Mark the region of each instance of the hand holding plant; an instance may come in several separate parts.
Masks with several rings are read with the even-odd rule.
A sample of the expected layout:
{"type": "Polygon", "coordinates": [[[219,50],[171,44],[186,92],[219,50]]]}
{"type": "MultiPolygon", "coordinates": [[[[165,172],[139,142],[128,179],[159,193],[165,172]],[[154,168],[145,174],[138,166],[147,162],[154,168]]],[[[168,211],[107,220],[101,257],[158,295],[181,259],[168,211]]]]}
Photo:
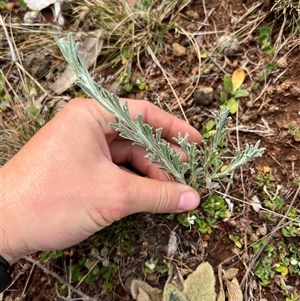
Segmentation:
{"type": "MultiPolygon", "coordinates": [[[[78,78],[77,84],[89,95],[98,101],[105,109],[116,117],[117,121],[109,124],[120,133],[120,136],[146,149],[147,153],[146,157],[150,159],[150,163],[157,165],[173,179],[183,184],[189,185],[198,190],[200,186],[205,185],[209,188],[212,181],[227,181],[230,174],[235,170],[248,162],[251,158],[260,157],[263,153],[263,149],[259,149],[259,141],[253,146],[246,144],[245,150],[241,151],[236,151],[231,161],[225,163],[222,157],[229,152],[228,148],[220,147],[227,132],[227,125],[230,120],[228,116],[229,111],[227,108],[213,114],[216,126],[215,134],[210,135],[208,139],[203,140],[203,149],[195,143],[190,143],[188,139],[189,135],[179,133],[177,138],[173,138],[187,157],[187,162],[183,162],[180,154],[170,147],[170,143],[162,138],[163,128],[158,128],[154,131],[150,125],[144,122],[144,115],[138,114],[135,121],[131,117],[127,103],[121,106],[118,97],[110,93],[103,88],[98,88],[94,83],[84,63],[80,58],[78,54],[78,44],[76,46],[70,33],[67,42],[62,39],[56,41],[67,61],[73,68],[78,78]]],[[[243,82],[243,78],[237,86],[227,90],[236,98],[246,93],[238,89],[243,82]]]]}

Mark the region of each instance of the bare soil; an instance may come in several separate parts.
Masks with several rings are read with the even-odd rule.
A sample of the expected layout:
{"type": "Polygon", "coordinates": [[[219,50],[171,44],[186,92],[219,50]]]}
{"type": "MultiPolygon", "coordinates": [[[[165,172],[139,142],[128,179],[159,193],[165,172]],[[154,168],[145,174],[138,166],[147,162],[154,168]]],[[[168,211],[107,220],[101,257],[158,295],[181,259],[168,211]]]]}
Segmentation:
{"type": "MultiPolygon", "coordinates": [[[[143,279],[153,286],[162,288],[169,275],[157,272],[144,275],[141,269],[150,258],[158,259],[159,264],[163,266],[163,260],[170,260],[167,256],[168,241],[171,231],[175,231],[179,244],[177,252],[171,261],[176,264],[184,277],[204,261],[208,261],[213,267],[217,275],[218,266],[222,264],[223,268],[235,267],[239,269],[238,280],[242,280],[254,255],[249,246],[253,232],[264,224],[269,234],[275,226],[266,216],[265,212],[255,212],[251,205],[252,196],[256,195],[262,202],[266,197],[262,189],[256,185],[257,173],[270,169],[275,183],[282,185],[280,193],[286,204],[290,203],[295,193],[293,181],[299,177],[300,163],[300,146],[288,129],[289,124],[300,126],[300,91],[299,46],[289,50],[287,45],[277,54],[276,62],[283,57],[286,62],[283,67],[277,67],[269,76],[266,82],[260,83],[258,90],[252,91],[249,97],[240,100],[238,115],[234,115],[228,140],[234,149],[239,145],[242,149],[246,143],[255,144],[257,140],[261,140],[261,146],[266,148],[264,156],[252,162],[240,172],[234,174],[234,183],[227,192],[235,206],[230,220],[235,223],[220,223],[218,228],[210,235],[202,235],[196,227],[185,228],[174,218],[168,220],[168,216],[140,214],[129,217],[96,234],[85,242],[64,252],[61,258],[41,263],[48,269],[59,275],[76,287],[77,283],[67,279],[66,267],[75,263],[84,256],[89,256],[92,247],[100,252],[105,247],[109,248],[109,257],[118,267],[117,272],[111,281],[113,290],[103,290],[104,278],[100,277],[93,285],[81,284],[78,289],[96,300],[132,300],[131,296],[125,289],[125,282],[130,277],[143,279]],[[230,234],[239,236],[243,244],[243,248],[239,250],[229,238],[230,234]],[[235,128],[239,129],[238,139],[235,128]]],[[[190,123],[200,130],[205,122],[211,118],[210,112],[219,109],[219,96],[222,89],[224,72],[216,67],[210,72],[202,76],[196,88],[191,78],[198,63],[193,52],[190,59],[185,56],[174,56],[171,45],[176,42],[188,50],[192,48],[179,34],[171,31],[165,40],[169,50],[161,64],[174,75],[177,80],[172,83],[190,123]],[[213,87],[214,101],[205,106],[197,104],[193,96],[193,89],[200,89],[204,87],[213,87]]],[[[205,10],[202,1],[193,1],[190,10],[198,14],[195,21],[186,15],[187,26],[204,22],[206,32],[218,30],[219,34],[199,34],[199,40],[203,48],[208,50],[215,45],[217,38],[226,32],[231,33],[244,26],[255,17],[256,11],[236,23],[256,2],[247,0],[217,1],[207,1],[205,10]],[[204,20],[210,10],[209,20],[204,20]]],[[[61,284],[51,275],[23,258],[11,268],[12,276],[17,279],[8,291],[4,293],[3,300],[79,300],[77,294],[73,293],[63,298],[59,296],[61,284]]],[[[249,70],[244,86],[249,89],[255,77],[271,59],[260,49],[256,40],[258,29],[251,34],[242,34],[240,38],[240,50],[233,56],[220,56],[217,60],[229,75],[238,67],[249,70]]],[[[163,75],[154,64],[148,65],[149,58],[142,57],[140,64],[147,69],[145,77],[149,88],[146,92],[134,89],[126,97],[147,99],[169,112],[182,118],[182,114],[172,92],[163,75]]],[[[259,285],[259,280],[251,272],[243,287],[246,296],[252,295],[248,300],[285,300],[287,293],[283,291],[277,276],[265,287],[259,285]]],[[[279,15],[277,22],[272,22],[272,14],[270,20],[266,19],[265,23],[272,26],[272,44],[277,40],[282,22],[279,15]]],[[[299,247],[298,238],[286,238],[278,232],[268,244],[277,245],[281,240],[287,245],[292,242],[299,247]]],[[[292,286],[294,291],[300,293],[299,275],[288,274],[284,278],[287,284],[292,286]]],[[[53,81],[52,77],[39,79],[40,84],[47,90],[53,81]]],[[[41,45],[41,60],[36,56],[34,60],[38,67],[43,60],[45,45],[41,45]]],[[[5,72],[9,66],[8,62],[0,57],[1,68],[5,72]]],[[[133,65],[133,74],[140,74],[138,66],[133,65]]],[[[299,197],[293,205],[299,210],[299,197]]],[[[34,259],[39,260],[41,253],[33,254],[34,259]]],[[[12,15],[24,13],[17,10],[12,10],[12,15]]],[[[67,98],[73,98],[72,91],[67,93],[67,98]]],[[[204,63],[203,70],[209,66],[204,63]]],[[[263,8],[268,11],[270,7],[263,8]]],[[[276,187],[271,190],[276,192],[276,187]]]]}

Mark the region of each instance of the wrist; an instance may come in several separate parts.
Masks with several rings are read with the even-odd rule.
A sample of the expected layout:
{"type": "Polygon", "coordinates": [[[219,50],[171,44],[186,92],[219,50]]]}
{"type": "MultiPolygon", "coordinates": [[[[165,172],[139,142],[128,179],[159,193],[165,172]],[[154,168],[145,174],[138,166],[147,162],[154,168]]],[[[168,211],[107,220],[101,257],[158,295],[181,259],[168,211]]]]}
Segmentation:
{"type": "Polygon", "coordinates": [[[7,289],[11,284],[12,283],[12,279],[8,271],[10,267],[10,265],[1,255],[0,258],[0,293],[1,293],[7,289]]]}

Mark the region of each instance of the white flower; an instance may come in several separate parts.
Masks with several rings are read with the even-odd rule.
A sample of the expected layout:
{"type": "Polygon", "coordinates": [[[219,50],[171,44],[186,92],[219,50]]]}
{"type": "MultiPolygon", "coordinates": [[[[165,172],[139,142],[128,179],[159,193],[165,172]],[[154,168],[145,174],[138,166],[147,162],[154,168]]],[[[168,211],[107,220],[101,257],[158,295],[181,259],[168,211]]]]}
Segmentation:
{"type": "Polygon", "coordinates": [[[155,263],[147,262],[145,262],[145,264],[150,270],[154,270],[155,268],[155,263]]]}
{"type": "Polygon", "coordinates": [[[188,216],[187,219],[189,224],[192,225],[194,224],[196,217],[195,215],[191,215],[193,216],[188,216]]]}

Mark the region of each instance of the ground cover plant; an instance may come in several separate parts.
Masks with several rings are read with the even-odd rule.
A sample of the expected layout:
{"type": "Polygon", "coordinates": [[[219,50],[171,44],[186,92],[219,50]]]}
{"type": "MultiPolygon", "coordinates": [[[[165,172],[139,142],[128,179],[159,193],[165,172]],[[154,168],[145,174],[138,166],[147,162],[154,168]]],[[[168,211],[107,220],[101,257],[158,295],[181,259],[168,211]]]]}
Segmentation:
{"type": "MultiPolygon", "coordinates": [[[[18,149],[70,99],[75,96],[88,96],[70,82],[61,93],[53,89],[54,84],[63,82],[61,77],[67,65],[53,38],[67,40],[68,33],[73,32],[74,40],[84,46],[87,60],[91,59],[88,73],[100,90],[104,87],[108,92],[100,92],[109,101],[112,92],[118,96],[147,99],[163,109],[185,120],[201,131],[205,141],[196,151],[195,146],[187,143],[183,134],[176,139],[190,156],[189,161],[198,163],[186,166],[175,153],[166,157],[173,165],[165,167],[170,175],[197,188],[202,196],[201,205],[196,210],[178,215],[164,215],[138,214],[116,223],[73,248],[24,257],[13,269],[14,284],[4,295],[4,299],[13,300],[132,300],[133,285],[141,284],[152,292],[166,287],[165,300],[170,294],[183,299],[187,298],[185,283],[202,262],[208,262],[212,268],[218,300],[299,300],[299,290],[299,177],[299,74],[297,64],[299,56],[298,4],[287,0],[270,2],[238,1],[233,5],[227,1],[117,1],[66,1],[61,8],[64,25],[58,24],[50,7],[38,12],[28,23],[26,1],[0,1],[0,65],[0,97],[1,127],[0,164],[4,164],[18,149]],[[241,158],[255,149],[254,157],[263,154],[255,147],[258,140],[265,153],[243,166],[232,159],[239,153],[241,158]],[[211,161],[213,145],[220,151],[211,161]],[[179,173],[174,172],[174,163],[179,169],[179,173]],[[128,287],[127,279],[135,279],[128,287]]],[[[146,148],[152,143],[169,152],[168,146],[139,118],[138,123],[129,125],[137,128],[148,138],[146,148]]],[[[118,107],[117,98],[111,98],[121,119],[126,117],[126,108],[118,107]]],[[[129,139],[131,132],[123,122],[114,125],[129,139]]],[[[152,151],[149,156],[152,161],[161,164],[165,158],[154,156],[152,151]]]]}

